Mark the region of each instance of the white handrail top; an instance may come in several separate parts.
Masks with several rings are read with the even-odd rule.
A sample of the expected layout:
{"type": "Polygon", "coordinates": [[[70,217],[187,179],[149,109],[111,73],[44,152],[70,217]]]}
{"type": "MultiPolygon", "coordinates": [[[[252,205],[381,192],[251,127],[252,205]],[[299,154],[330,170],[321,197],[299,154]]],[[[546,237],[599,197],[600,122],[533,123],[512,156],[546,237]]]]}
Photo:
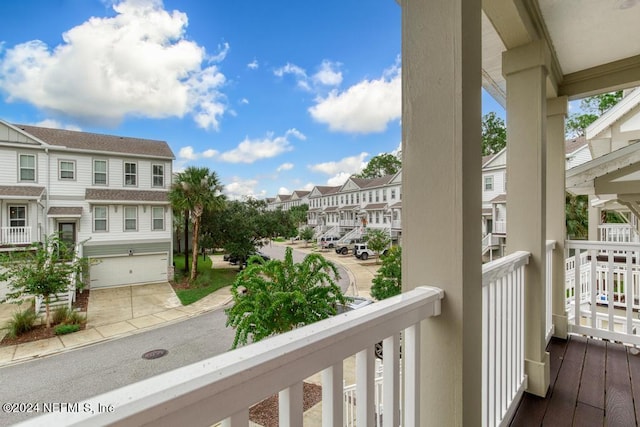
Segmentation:
{"type": "Polygon", "coordinates": [[[557,243],[556,240],[547,240],[546,243],[546,249],[549,250],[554,250],[555,248],[557,243]]]}
{"type": "Polygon", "coordinates": [[[524,251],[517,251],[497,260],[487,263],[482,266],[482,281],[483,287],[497,279],[504,276],[522,266],[528,264],[531,253],[524,251]]]}
{"type": "Polygon", "coordinates": [[[79,403],[80,409],[86,404],[93,408],[110,404],[115,408],[113,412],[94,413],[54,413],[26,421],[23,425],[137,425],[171,426],[180,425],[182,417],[188,412],[190,425],[210,426],[213,421],[224,419],[279,391],[339,362],[365,348],[428,317],[440,314],[440,303],[445,291],[432,287],[420,287],[411,291],[262,341],[102,394],[79,403]]]}
{"type": "Polygon", "coordinates": [[[570,249],[583,249],[606,250],[631,251],[640,251],[640,243],[636,242],[611,242],[599,241],[577,240],[567,240],[565,243],[565,248],[570,249]]]}

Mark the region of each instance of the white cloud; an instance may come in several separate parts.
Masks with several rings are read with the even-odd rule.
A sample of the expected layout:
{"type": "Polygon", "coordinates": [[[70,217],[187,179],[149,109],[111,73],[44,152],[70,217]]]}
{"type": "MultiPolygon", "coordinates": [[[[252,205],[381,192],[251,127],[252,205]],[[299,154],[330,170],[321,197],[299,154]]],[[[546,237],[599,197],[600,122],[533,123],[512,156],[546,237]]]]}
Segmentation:
{"type": "Polygon", "coordinates": [[[243,105],[249,104],[249,100],[245,98],[243,98],[240,100],[240,104],[245,104],[243,105]]]}
{"type": "Polygon", "coordinates": [[[46,119],[39,122],[32,124],[35,126],[56,129],[63,129],[75,131],[81,131],[82,129],[75,125],[68,125],[70,124],[65,125],[60,122],[56,120],[50,119],[46,119]]]}
{"type": "Polygon", "coordinates": [[[180,148],[178,155],[178,159],[183,160],[196,160],[200,158],[211,158],[215,157],[219,152],[213,149],[208,149],[200,153],[194,151],[193,147],[189,146],[184,147],[180,148]]]}
{"type": "Polygon", "coordinates": [[[351,175],[350,173],[342,172],[332,177],[327,180],[327,185],[332,186],[340,186],[344,184],[349,178],[351,175]]]}
{"type": "Polygon", "coordinates": [[[232,177],[231,182],[224,184],[224,193],[229,199],[236,200],[241,200],[248,197],[261,198],[266,196],[266,191],[264,190],[257,191],[256,188],[260,182],[255,179],[244,179],[237,177],[232,177]]]}
{"type": "Polygon", "coordinates": [[[291,194],[291,192],[288,188],[284,187],[280,187],[277,194],[291,194]]]}
{"type": "Polygon", "coordinates": [[[315,75],[314,73],[313,79],[316,84],[321,84],[327,86],[337,86],[341,83],[343,78],[341,72],[336,70],[341,64],[325,60],[321,64],[319,71],[315,75]]]}
{"type": "Polygon", "coordinates": [[[305,90],[312,90],[308,82],[308,77],[304,69],[294,64],[288,63],[286,65],[275,70],[274,71],[274,75],[278,77],[283,77],[288,74],[292,75],[294,76],[299,87],[305,90]]]}
{"type": "Polygon", "coordinates": [[[279,155],[285,152],[294,150],[289,139],[291,136],[304,141],[306,138],[302,133],[295,129],[290,129],[281,136],[275,136],[270,132],[265,138],[259,139],[253,139],[245,138],[235,149],[221,153],[219,159],[226,162],[233,163],[252,163],[258,160],[266,158],[271,158],[279,155]]]}
{"type": "Polygon", "coordinates": [[[330,130],[351,133],[364,133],[381,132],[385,130],[389,122],[401,119],[401,78],[400,67],[396,65],[383,73],[383,76],[376,80],[364,80],[350,87],[344,91],[333,90],[325,97],[318,97],[315,105],[308,110],[314,120],[328,125],[330,130]]]}
{"type": "Polygon", "coordinates": [[[229,49],[228,43],[223,44],[216,55],[208,55],[205,48],[184,36],[189,21],[185,12],[164,10],[161,0],[123,0],[113,5],[116,16],[103,18],[94,17],[62,34],[63,43],[52,48],[38,40],[28,41],[0,52],[0,88],[8,94],[8,101],[26,101],[43,110],[51,111],[89,123],[116,124],[128,116],[156,118],[192,116],[198,126],[208,129],[218,129],[222,115],[226,112],[225,98],[221,91],[226,79],[213,62],[223,61],[229,49]]]}
{"type": "Polygon", "coordinates": [[[326,162],[308,166],[310,170],[328,175],[337,175],[343,173],[353,174],[358,173],[366,166],[366,162],[363,160],[370,154],[363,152],[358,155],[344,158],[338,161],[326,162]]]}
{"type": "Polygon", "coordinates": [[[247,65],[248,68],[254,70],[259,68],[259,64],[257,60],[255,58],[253,61],[248,64],[247,65]]]}
{"type": "Polygon", "coordinates": [[[309,191],[311,191],[315,186],[316,185],[310,182],[306,184],[302,187],[302,190],[309,191]]]}
{"type": "Polygon", "coordinates": [[[291,163],[283,163],[277,169],[276,168],[277,172],[285,171],[290,170],[295,166],[291,163]]]}

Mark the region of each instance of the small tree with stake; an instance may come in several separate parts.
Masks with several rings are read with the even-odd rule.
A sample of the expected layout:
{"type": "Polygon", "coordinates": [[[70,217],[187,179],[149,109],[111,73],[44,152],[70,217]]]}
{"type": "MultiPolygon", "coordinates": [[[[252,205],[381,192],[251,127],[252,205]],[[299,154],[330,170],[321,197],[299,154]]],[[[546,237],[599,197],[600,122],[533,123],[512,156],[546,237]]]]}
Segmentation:
{"type": "Polygon", "coordinates": [[[87,265],[86,259],[73,257],[73,248],[67,246],[59,237],[54,235],[46,239],[44,243],[36,243],[24,251],[8,252],[1,257],[3,272],[0,276],[0,280],[8,281],[10,291],[2,302],[15,301],[26,295],[37,297],[42,297],[46,308],[46,327],[50,328],[51,324],[50,313],[50,304],[58,293],[67,292],[74,284],[82,289],[82,282],[72,283],[72,278],[77,277],[87,265]]]}
{"type": "Polygon", "coordinates": [[[379,254],[383,252],[391,242],[391,239],[388,233],[383,230],[370,228],[367,232],[363,237],[363,241],[367,242],[368,249],[369,248],[378,254],[378,258],[375,263],[379,263],[379,254]]]}

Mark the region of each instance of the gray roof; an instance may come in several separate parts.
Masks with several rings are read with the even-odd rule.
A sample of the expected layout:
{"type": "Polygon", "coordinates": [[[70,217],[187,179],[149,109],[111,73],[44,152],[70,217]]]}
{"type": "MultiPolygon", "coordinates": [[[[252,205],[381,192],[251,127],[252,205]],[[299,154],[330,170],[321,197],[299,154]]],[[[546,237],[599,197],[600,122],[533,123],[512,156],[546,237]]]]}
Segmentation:
{"type": "Polygon", "coordinates": [[[502,203],[506,202],[507,198],[507,195],[505,194],[500,194],[493,199],[492,198],[491,203],[502,203]]]}
{"type": "Polygon", "coordinates": [[[45,187],[31,186],[19,186],[16,185],[12,186],[0,186],[0,197],[8,197],[12,196],[24,198],[25,197],[32,197],[36,198],[42,196],[45,190],[45,187]]]}
{"type": "Polygon", "coordinates": [[[386,203],[376,203],[372,204],[369,204],[364,207],[364,210],[378,210],[385,209],[387,205],[386,203]]]}
{"type": "Polygon", "coordinates": [[[402,202],[400,201],[390,206],[390,208],[401,208],[402,206],[402,202]]]}
{"type": "Polygon", "coordinates": [[[361,207],[358,205],[350,205],[346,206],[340,207],[340,210],[351,210],[361,207]]]}
{"type": "Polygon", "coordinates": [[[167,191],[134,190],[116,189],[103,189],[87,188],[85,194],[85,200],[112,201],[127,201],[150,202],[168,202],[167,191]]]}
{"type": "Polygon", "coordinates": [[[338,209],[338,207],[332,206],[333,207],[328,207],[324,209],[324,212],[336,212],[338,209]]]}
{"type": "Polygon", "coordinates": [[[14,124],[14,126],[20,129],[50,145],[67,147],[72,149],[98,151],[125,154],[130,154],[171,159],[175,158],[173,152],[165,141],[107,135],[101,134],[46,128],[26,125],[14,124]]]}
{"type": "Polygon", "coordinates": [[[342,186],[315,186],[322,195],[328,195],[337,193],[341,187],[342,186]]]}
{"type": "Polygon", "coordinates": [[[47,214],[49,216],[81,216],[82,212],[82,207],[50,207],[47,214]]]}

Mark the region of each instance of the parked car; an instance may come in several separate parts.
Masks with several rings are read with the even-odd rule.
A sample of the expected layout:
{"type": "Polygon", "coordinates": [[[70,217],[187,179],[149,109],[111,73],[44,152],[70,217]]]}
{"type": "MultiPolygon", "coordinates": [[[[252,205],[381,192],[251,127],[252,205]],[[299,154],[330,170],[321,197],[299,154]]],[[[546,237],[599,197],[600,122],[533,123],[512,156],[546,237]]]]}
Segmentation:
{"type": "Polygon", "coordinates": [[[347,239],[346,241],[338,243],[335,244],[335,252],[339,254],[346,255],[349,251],[353,251],[355,245],[361,241],[358,239],[347,239]]]}
{"type": "MultiPolygon", "coordinates": [[[[246,268],[248,261],[252,258],[250,257],[256,256],[260,257],[265,262],[271,260],[270,256],[267,255],[262,252],[258,251],[254,253],[249,255],[249,257],[243,261],[242,266],[243,264],[243,268],[246,268]]],[[[253,263],[256,263],[256,261],[254,258],[253,263]]]]}
{"type": "MultiPolygon", "coordinates": [[[[354,250],[354,256],[359,259],[366,260],[370,257],[376,255],[375,251],[372,250],[368,248],[367,243],[359,243],[355,245],[354,250]]],[[[381,254],[382,256],[387,255],[389,249],[385,249],[381,254]]]]}
{"type": "Polygon", "coordinates": [[[320,247],[324,249],[329,249],[334,248],[336,243],[340,238],[341,237],[335,236],[328,236],[326,237],[322,237],[320,240],[320,247]]]}

